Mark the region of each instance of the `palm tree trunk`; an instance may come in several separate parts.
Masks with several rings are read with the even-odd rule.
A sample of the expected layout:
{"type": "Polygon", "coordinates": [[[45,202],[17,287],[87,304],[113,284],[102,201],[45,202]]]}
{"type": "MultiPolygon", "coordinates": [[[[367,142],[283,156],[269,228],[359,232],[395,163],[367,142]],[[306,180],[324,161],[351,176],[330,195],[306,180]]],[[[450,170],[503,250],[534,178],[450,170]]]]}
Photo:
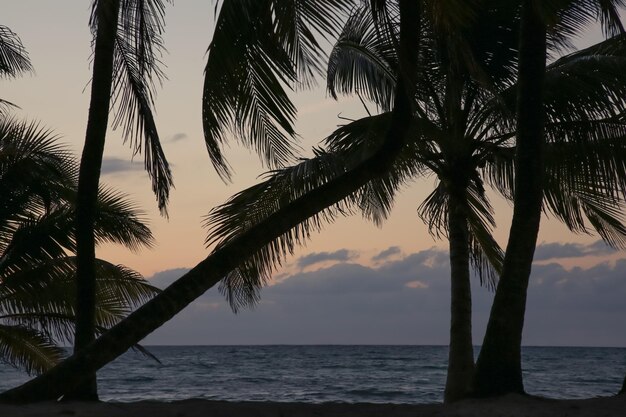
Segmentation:
{"type": "Polygon", "coordinates": [[[456,197],[451,196],[448,207],[448,227],[451,273],[451,319],[449,355],[447,377],[444,396],[444,402],[454,402],[464,398],[468,395],[474,375],[474,363],[472,339],[472,310],[469,263],[469,238],[467,221],[462,209],[456,197]]]}
{"type": "MultiPolygon", "coordinates": [[[[77,290],[74,353],[79,352],[95,340],[95,255],[94,226],[98,189],[109,113],[113,74],[114,45],[119,9],[119,0],[99,0],[96,13],[97,25],[93,66],[92,88],[84,148],[81,159],[79,175],[76,212],[77,275],[76,276],[77,290]]],[[[98,400],[96,374],[93,372],[86,375],[81,385],[73,392],[68,395],[73,399],[88,400],[98,400]]]]}
{"type": "Polygon", "coordinates": [[[521,342],[526,302],[527,289],[540,221],[542,201],[543,153],[543,134],[544,114],[542,96],[546,62],[546,27],[537,9],[535,0],[523,0],[519,62],[519,84],[517,108],[517,144],[514,210],[511,228],[501,276],[492,307],[485,337],[477,363],[474,391],[477,396],[494,396],[513,392],[524,393],[521,365],[521,342]]]}
{"type": "Polygon", "coordinates": [[[159,327],[214,285],[225,275],[258,250],[309,217],[336,203],[366,183],[387,171],[405,142],[412,115],[413,77],[417,72],[417,55],[419,36],[420,8],[419,3],[412,0],[401,0],[400,68],[401,72],[397,86],[391,127],[387,133],[383,146],[370,158],[358,166],[297,200],[233,240],[208,257],[158,295],[111,329],[87,347],[77,352],[50,371],[18,387],[0,394],[0,402],[26,402],[54,400],[81,384],[86,377],[114,359],[159,327]]]}
{"type": "Polygon", "coordinates": [[[626,377],[625,377],[623,382],[621,390],[620,389],[619,394],[626,394],[626,377]]]}

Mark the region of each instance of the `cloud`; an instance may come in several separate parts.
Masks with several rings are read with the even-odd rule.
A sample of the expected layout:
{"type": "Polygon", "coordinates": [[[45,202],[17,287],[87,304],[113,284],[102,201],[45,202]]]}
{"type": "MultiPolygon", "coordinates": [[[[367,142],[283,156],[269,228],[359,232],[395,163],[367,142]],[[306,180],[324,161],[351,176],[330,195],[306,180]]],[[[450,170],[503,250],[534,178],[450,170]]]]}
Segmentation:
{"type": "Polygon", "coordinates": [[[155,273],[155,274],[148,278],[151,284],[161,289],[163,289],[170,285],[173,282],[189,271],[189,268],[174,268],[155,273]]]}
{"type": "Polygon", "coordinates": [[[537,246],[534,258],[535,261],[542,261],[555,259],[568,258],[607,254],[615,252],[615,250],[600,240],[586,245],[574,243],[542,243],[537,246]]]}
{"type": "Polygon", "coordinates": [[[138,163],[133,162],[128,160],[115,157],[105,157],[103,159],[101,173],[105,175],[125,172],[138,171],[143,171],[143,165],[138,163]]]}
{"type": "Polygon", "coordinates": [[[389,258],[392,256],[401,254],[401,249],[397,246],[392,246],[387,249],[382,251],[376,255],[372,257],[372,261],[377,262],[379,262],[389,258]]]}
{"type": "MultiPolygon", "coordinates": [[[[449,335],[450,272],[447,251],[432,248],[370,266],[352,262],[343,262],[313,271],[296,273],[262,290],[260,303],[253,309],[233,314],[223,297],[214,287],[146,340],[147,344],[447,344],[449,335]]],[[[577,345],[626,346],[626,334],[623,330],[623,319],[626,315],[626,259],[621,259],[614,264],[600,263],[590,268],[575,268],[567,270],[557,263],[534,265],[530,284],[523,342],[527,345],[577,345]]],[[[490,309],[493,293],[479,286],[477,279],[473,279],[473,334],[476,345],[481,343],[490,309]]],[[[149,280],[159,286],[165,286],[188,270],[181,268],[157,273],[149,280]]]]}
{"type": "Polygon", "coordinates": [[[180,132],[173,135],[169,138],[168,137],[168,142],[175,143],[173,142],[178,142],[188,138],[188,136],[186,133],[180,132]]]}
{"type": "Polygon", "coordinates": [[[297,262],[297,266],[301,268],[307,267],[315,264],[324,262],[329,261],[347,261],[353,258],[356,255],[350,251],[346,249],[342,249],[334,252],[317,252],[309,254],[299,258],[297,262]]]}

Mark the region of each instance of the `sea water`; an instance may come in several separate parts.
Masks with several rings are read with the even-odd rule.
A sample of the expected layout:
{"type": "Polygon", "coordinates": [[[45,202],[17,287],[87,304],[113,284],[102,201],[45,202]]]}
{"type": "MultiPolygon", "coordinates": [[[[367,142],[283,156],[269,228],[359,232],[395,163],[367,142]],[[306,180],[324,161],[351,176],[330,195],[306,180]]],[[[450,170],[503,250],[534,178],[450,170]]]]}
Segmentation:
{"type": "MultiPolygon", "coordinates": [[[[159,359],[160,363],[134,352],[127,353],[99,372],[99,392],[103,400],[130,401],[153,399],[169,401],[192,398],[237,401],[268,401],[406,403],[426,403],[441,402],[445,380],[448,348],[441,346],[280,346],[155,346],[148,349],[159,359]]],[[[524,382],[528,393],[553,398],[582,398],[615,394],[621,386],[626,370],[626,348],[540,347],[524,347],[523,352],[524,382]]],[[[0,365],[0,389],[5,390],[28,379],[25,374],[6,365],[0,365]]]]}

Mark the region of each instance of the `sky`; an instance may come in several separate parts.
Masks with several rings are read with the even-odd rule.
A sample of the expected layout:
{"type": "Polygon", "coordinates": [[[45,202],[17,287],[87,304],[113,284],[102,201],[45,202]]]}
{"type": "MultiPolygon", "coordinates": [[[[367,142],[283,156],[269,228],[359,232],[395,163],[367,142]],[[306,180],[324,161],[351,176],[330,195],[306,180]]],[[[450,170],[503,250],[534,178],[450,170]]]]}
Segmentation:
{"type": "MultiPolygon", "coordinates": [[[[435,177],[423,178],[401,190],[390,218],[380,228],[357,216],[339,219],[294,253],[263,292],[260,304],[253,310],[233,314],[217,290],[211,290],[172,321],[147,338],[145,344],[252,344],[297,343],[447,344],[449,316],[449,271],[445,241],[432,239],[415,210],[435,184],[435,177]]],[[[226,151],[236,174],[231,184],[222,182],[211,167],[204,145],[201,123],[201,91],[206,54],[214,24],[212,0],[186,0],[167,6],[164,42],[168,51],[162,58],[167,79],[157,93],[156,118],[166,155],[172,165],[175,185],[169,207],[170,219],[160,218],[147,176],[142,169],[142,155],[134,156],[117,131],[108,132],[102,182],[128,194],[145,212],[157,241],[156,247],[135,253],[111,245],[98,248],[99,257],[134,268],[161,288],[174,280],[209,254],[201,222],[211,209],[238,191],[255,183],[266,168],[259,163],[256,155],[234,143],[226,151]]],[[[607,249],[596,236],[574,235],[556,221],[544,216],[529,294],[524,345],[589,345],[626,346],[623,324],[626,307],[619,301],[626,299],[626,252],[607,249]]],[[[91,36],[88,26],[90,2],[75,0],[3,0],[0,6],[0,24],[8,26],[20,36],[29,54],[36,72],[16,80],[0,80],[0,97],[21,106],[15,117],[37,121],[56,132],[62,142],[79,155],[84,138],[89,96],[91,36]]],[[[297,128],[304,157],[341,122],[340,117],[359,118],[366,113],[355,100],[341,99],[337,102],[326,96],[321,79],[319,88],[293,94],[298,110],[297,128]]],[[[475,285],[474,343],[480,344],[488,314],[492,292],[475,285]]],[[[511,205],[495,197],[497,228],[494,235],[503,247],[507,242],[511,205]]],[[[593,30],[577,43],[583,47],[599,40],[593,30]]]]}

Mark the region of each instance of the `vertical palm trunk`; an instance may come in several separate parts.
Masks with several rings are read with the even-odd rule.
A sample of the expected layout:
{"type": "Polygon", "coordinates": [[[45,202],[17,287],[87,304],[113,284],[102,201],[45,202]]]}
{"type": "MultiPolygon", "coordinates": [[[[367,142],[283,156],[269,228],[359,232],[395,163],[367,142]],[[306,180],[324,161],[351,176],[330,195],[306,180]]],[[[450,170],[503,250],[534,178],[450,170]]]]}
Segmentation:
{"type": "Polygon", "coordinates": [[[502,273],[492,307],[485,337],[477,363],[474,392],[479,396],[493,396],[513,392],[524,393],[521,365],[521,342],[526,302],[527,289],[540,221],[542,200],[543,154],[543,129],[544,117],[542,94],[546,63],[546,27],[539,14],[535,0],[523,0],[519,61],[519,85],[517,109],[517,142],[514,211],[502,273]]]}
{"type": "MultiPolygon", "coordinates": [[[[119,0],[99,0],[96,13],[97,22],[91,95],[85,141],[80,165],[76,214],[77,268],[76,282],[77,287],[75,341],[74,352],[79,352],[95,340],[95,254],[94,231],[95,214],[98,190],[109,112],[113,73],[114,45],[119,9],[119,0]]],[[[89,373],[76,391],[68,394],[74,399],[89,400],[97,400],[97,386],[95,373],[89,373]]]]}
{"type": "Polygon", "coordinates": [[[119,323],[87,347],[77,352],[48,372],[18,387],[0,394],[0,402],[28,402],[53,400],[80,385],[88,374],[93,373],[120,355],[163,324],[214,285],[226,274],[263,247],[306,219],[341,200],[369,181],[386,172],[405,143],[412,115],[413,83],[412,78],[417,72],[417,52],[419,41],[420,3],[413,0],[401,0],[400,66],[401,70],[397,87],[391,126],[382,147],[371,157],[360,165],[293,202],[231,241],[212,254],[154,298],[119,323]]]}
{"type": "Polygon", "coordinates": [[[451,196],[448,208],[448,227],[451,273],[451,319],[449,355],[447,377],[444,396],[444,402],[450,402],[457,401],[466,397],[471,386],[474,374],[474,364],[472,338],[472,308],[469,263],[469,239],[467,222],[462,209],[456,197],[451,196]]]}
{"type": "Polygon", "coordinates": [[[461,70],[454,58],[447,56],[448,72],[446,78],[446,113],[448,128],[448,134],[452,141],[444,147],[444,151],[450,171],[446,180],[449,184],[448,189],[448,232],[451,273],[451,316],[448,365],[444,399],[446,403],[461,400],[468,395],[474,375],[474,365],[471,322],[472,316],[470,273],[469,236],[467,220],[464,210],[465,195],[470,172],[464,135],[465,129],[462,96],[464,82],[461,70]]]}

